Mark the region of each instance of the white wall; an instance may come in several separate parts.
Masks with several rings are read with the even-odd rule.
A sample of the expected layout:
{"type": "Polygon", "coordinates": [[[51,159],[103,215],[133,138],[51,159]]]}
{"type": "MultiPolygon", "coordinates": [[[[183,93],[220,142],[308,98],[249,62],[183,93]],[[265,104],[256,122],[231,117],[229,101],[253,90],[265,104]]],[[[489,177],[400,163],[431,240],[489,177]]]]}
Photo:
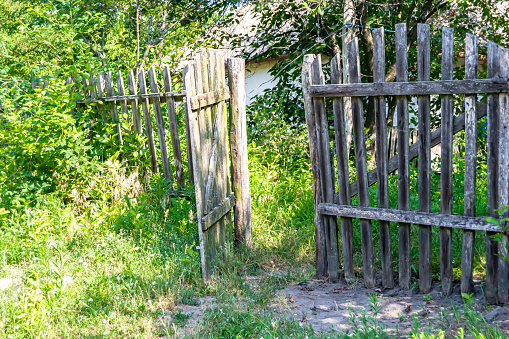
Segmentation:
{"type": "Polygon", "coordinates": [[[246,89],[246,96],[247,104],[249,105],[253,97],[261,93],[266,89],[274,87],[276,83],[275,79],[269,74],[269,70],[277,61],[264,61],[262,62],[252,62],[246,65],[245,81],[246,89]]]}

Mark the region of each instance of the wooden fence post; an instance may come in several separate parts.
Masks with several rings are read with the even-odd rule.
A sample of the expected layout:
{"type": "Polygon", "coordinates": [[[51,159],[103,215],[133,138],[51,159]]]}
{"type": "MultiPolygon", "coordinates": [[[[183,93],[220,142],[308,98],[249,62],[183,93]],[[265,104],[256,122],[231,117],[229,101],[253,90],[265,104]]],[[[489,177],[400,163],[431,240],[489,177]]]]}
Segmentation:
{"type": "Polygon", "coordinates": [[[235,237],[235,243],[250,246],[252,245],[251,197],[250,192],[248,163],[247,140],[246,103],[245,80],[245,63],[244,59],[238,58],[229,58],[227,62],[228,66],[228,80],[230,92],[229,138],[232,163],[232,185],[235,196],[234,221],[235,237]]]}
{"type": "Polygon", "coordinates": [[[328,269],[326,250],[324,224],[323,226],[322,218],[318,211],[318,205],[320,201],[321,192],[320,177],[318,162],[317,137],[316,132],[316,123],[313,105],[313,101],[310,95],[310,88],[312,81],[311,72],[312,66],[315,56],[310,54],[304,56],[302,74],[302,87],[304,103],[305,114],[307,126],[310,151],[310,159],[313,178],[313,185],[312,183],[315,209],[314,221],[315,227],[315,233],[316,253],[315,257],[316,261],[316,274],[318,278],[326,277],[328,269]]]}

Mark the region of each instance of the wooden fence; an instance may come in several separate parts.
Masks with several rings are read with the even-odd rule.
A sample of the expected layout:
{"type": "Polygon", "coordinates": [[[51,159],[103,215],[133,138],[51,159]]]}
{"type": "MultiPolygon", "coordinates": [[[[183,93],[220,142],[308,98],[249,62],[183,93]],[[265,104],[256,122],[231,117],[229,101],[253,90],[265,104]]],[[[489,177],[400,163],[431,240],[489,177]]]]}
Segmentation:
{"type": "MultiPolygon", "coordinates": [[[[181,144],[175,101],[182,101],[184,105],[185,121],[186,145],[189,181],[194,187],[197,211],[196,218],[198,225],[203,278],[209,280],[218,256],[226,247],[235,230],[235,243],[249,246],[251,242],[251,220],[249,179],[247,165],[247,139],[244,76],[244,59],[233,58],[227,59],[228,83],[226,85],[225,63],[222,53],[212,49],[207,49],[198,53],[183,72],[183,90],[173,92],[170,71],[167,67],[161,69],[162,81],[158,82],[156,67],[151,67],[147,73],[141,68],[136,81],[133,71],[129,71],[127,77],[127,95],[122,72],[118,72],[114,83],[112,72],[92,74],[83,78],[81,84],[73,87],[85,98],[78,101],[78,110],[84,105],[95,103],[103,121],[110,121],[114,124],[118,142],[123,144],[126,133],[137,133],[146,135],[152,171],[158,173],[161,163],[163,176],[171,183],[177,182],[176,189],[172,184],[168,191],[179,195],[185,183],[181,144]],[[166,102],[166,111],[173,157],[173,170],[170,163],[162,102],[166,102]],[[121,122],[131,119],[134,131],[124,130],[121,122]],[[155,132],[158,137],[160,159],[156,151],[155,132]],[[232,230],[230,212],[234,209],[234,226],[232,230]],[[152,123],[152,113],[155,118],[156,130],[152,123]],[[159,87],[159,83],[163,85],[163,92],[159,87]],[[229,106],[229,117],[226,111],[229,106]]],[[[74,81],[68,77],[68,83],[74,81]]]]}
{"type": "Polygon", "coordinates": [[[461,292],[470,293],[473,287],[473,250],[476,231],[486,231],[486,276],[485,293],[490,302],[508,302],[508,264],[498,255],[503,249],[491,236],[501,231],[499,227],[489,223],[481,216],[476,216],[477,132],[477,119],[488,115],[487,151],[488,155],[487,215],[497,217],[496,209],[509,204],[509,106],[508,97],[509,51],[490,41],[488,45],[488,79],[477,79],[478,37],[468,34],[465,43],[466,62],[464,80],[453,80],[453,29],[444,28],[442,34],[442,80],[430,81],[430,27],[424,24],[418,24],[417,53],[417,82],[408,82],[407,39],[406,24],[397,24],[395,37],[397,78],[395,83],[385,83],[385,41],[383,28],[373,30],[374,50],[374,83],[361,83],[358,44],[357,37],[348,46],[350,84],[341,84],[339,54],[331,60],[331,84],[325,84],[319,55],[305,55],[303,67],[303,90],[313,173],[317,258],[317,275],[338,279],[339,261],[337,216],[341,217],[344,271],[345,278],[354,278],[353,255],[353,229],[352,218],[360,218],[364,284],[368,287],[375,286],[375,274],[371,220],[379,220],[381,269],[382,283],[387,289],[394,286],[389,222],[399,222],[399,286],[408,290],[411,283],[410,224],[418,225],[419,251],[419,288],[422,293],[429,293],[432,285],[431,272],[431,234],[433,226],[440,228],[440,274],[443,293],[450,294],[453,287],[452,228],[463,229],[463,245],[461,268],[461,292]],[[465,129],[464,215],[452,214],[453,196],[453,134],[465,129]],[[375,116],[377,169],[368,172],[366,162],[366,138],[364,130],[362,97],[375,97],[375,116]],[[431,147],[441,143],[440,213],[430,213],[431,147]],[[350,183],[349,176],[343,97],[351,97],[355,162],[357,181],[350,183]],[[389,159],[386,114],[386,96],[397,96],[397,154],[389,159]],[[333,108],[337,171],[337,187],[330,156],[329,122],[327,118],[324,97],[333,97],[333,108]],[[418,181],[419,211],[410,210],[410,189],[409,162],[418,156],[418,181]],[[410,145],[408,96],[418,97],[418,142],[410,145]],[[433,132],[430,128],[430,95],[441,95],[441,127],[433,132]],[[388,173],[398,171],[398,209],[389,209],[388,173]],[[453,117],[453,94],[464,94],[464,114],[453,117]],[[370,207],[369,186],[378,181],[378,207],[370,207]],[[486,103],[478,102],[478,94],[487,94],[486,103]],[[358,194],[359,205],[352,205],[350,198],[358,194]]]}

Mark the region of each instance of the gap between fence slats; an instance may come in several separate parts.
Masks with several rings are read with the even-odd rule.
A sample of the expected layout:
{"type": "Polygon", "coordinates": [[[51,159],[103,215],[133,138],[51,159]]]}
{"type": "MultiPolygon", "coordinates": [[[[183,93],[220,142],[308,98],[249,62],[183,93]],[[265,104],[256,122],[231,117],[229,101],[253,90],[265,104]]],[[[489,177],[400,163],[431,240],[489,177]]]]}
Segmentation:
{"type": "MultiPolygon", "coordinates": [[[[354,139],[355,159],[359,190],[359,205],[364,206],[370,206],[369,192],[368,187],[366,150],[362,100],[358,97],[352,97],[351,101],[352,111],[354,139]]],[[[374,288],[375,280],[375,273],[373,261],[372,230],[371,221],[367,219],[360,219],[363,264],[364,278],[364,283],[367,288],[374,288]]],[[[360,66],[358,42],[357,36],[351,42],[348,49],[350,83],[358,83],[361,81],[360,76],[360,66]]]]}
{"type": "MultiPolygon", "coordinates": [[[[378,206],[382,208],[389,208],[389,203],[388,169],[387,166],[388,157],[387,136],[386,106],[386,102],[383,96],[375,97],[375,117],[376,139],[376,160],[378,179],[378,206]]],[[[389,222],[381,220],[379,223],[380,245],[380,249],[382,272],[382,285],[386,288],[393,288],[394,284],[392,264],[392,259],[389,222]]],[[[385,81],[385,45],[384,28],[373,30],[373,69],[374,83],[381,83],[385,81]]]]}
{"type": "MultiPolygon", "coordinates": [[[[349,181],[348,156],[347,143],[347,129],[345,121],[345,114],[342,99],[334,98],[333,103],[334,126],[335,134],[338,181],[338,195],[340,204],[349,205],[351,202],[349,191],[350,186],[349,181]]],[[[340,219],[341,225],[341,230],[343,250],[343,268],[346,279],[355,279],[353,260],[353,229],[352,218],[344,217],[340,219]]],[[[331,61],[331,80],[332,84],[341,83],[342,75],[340,68],[341,63],[339,54],[336,54],[331,61]]]]}

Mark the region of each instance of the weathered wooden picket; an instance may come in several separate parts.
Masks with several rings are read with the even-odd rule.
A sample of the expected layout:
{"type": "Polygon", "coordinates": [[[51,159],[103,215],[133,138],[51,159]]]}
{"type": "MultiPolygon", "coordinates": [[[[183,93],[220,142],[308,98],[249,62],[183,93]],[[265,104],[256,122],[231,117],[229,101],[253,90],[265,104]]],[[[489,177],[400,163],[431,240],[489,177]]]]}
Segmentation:
{"type": "Polygon", "coordinates": [[[305,55],[303,67],[303,90],[313,175],[313,190],[315,198],[315,214],[317,265],[317,276],[329,276],[333,281],[338,278],[339,262],[337,216],[341,217],[344,272],[346,278],[354,278],[353,255],[353,233],[352,218],[360,218],[364,282],[367,287],[375,286],[375,274],[371,220],[379,220],[382,285],[390,289],[394,284],[389,226],[389,222],[399,222],[399,284],[401,288],[410,288],[411,280],[410,247],[410,224],[419,225],[419,285],[421,293],[428,293],[431,288],[431,238],[432,226],[440,226],[440,274],[443,293],[450,294],[453,287],[452,228],[463,228],[463,248],[461,268],[461,291],[469,294],[473,286],[473,254],[475,231],[486,231],[486,276],[485,293],[490,302],[508,302],[508,264],[497,254],[502,253],[497,244],[490,236],[502,230],[476,214],[477,120],[487,115],[488,123],[487,144],[488,154],[487,215],[497,217],[496,209],[509,204],[509,104],[508,100],[509,52],[491,41],[488,45],[488,79],[477,79],[478,58],[477,37],[469,34],[465,43],[466,62],[464,80],[453,80],[453,29],[444,28],[442,32],[442,80],[430,81],[430,27],[424,24],[418,24],[417,53],[417,82],[408,82],[407,39],[406,24],[397,24],[395,37],[397,76],[396,83],[385,83],[385,41],[383,28],[373,30],[374,54],[374,83],[361,83],[358,44],[357,37],[348,45],[349,70],[350,84],[341,84],[340,60],[338,55],[331,60],[331,84],[325,84],[320,55],[305,55]],[[452,214],[453,194],[453,135],[465,128],[465,156],[464,215],[452,214]],[[376,159],[377,169],[367,172],[362,97],[375,96],[376,159]],[[441,143],[441,190],[440,213],[430,213],[431,147],[441,143]],[[349,176],[343,97],[351,97],[355,162],[357,181],[350,183],[349,176]],[[397,154],[389,159],[387,146],[386,96],[395,96],[397,100],[397,154]],[[333,108],[338,183],[336,187],[334,170],[330,160],[329,122],[325,110],[325,97],[333,98],[333,108]],[[418,175],[419,211],[410,210],[410,191],[409,162],[418,156],[418,175]],[[418,96],[418,142],[410,145],[408,96],[418,96]],[[432,132],[430,128],[430,95],[441,95],[441,127],[432,132]],[[398,209],[389,209],[388,174],[398,170],[398,209]],[[453,94],[464,94],[464,114],[453,117],[453,94]],[[370,207],[369,186],[378,181],[378,207],[370,207]],[[487,103],[478,102],[478,94],[487,94],[487,103]],[[357,194],[359,205],[352,205],[350,199],[357,194]]]}
{"type": "Polygon", "coordinates": [[[165,91],[159,91],[156,67],[151,67],[148,72],[148,89],[144,69],[139,69],[137,85],[133,70],[129,72],[127,78],[128,92],[126,96],[122,72],[118,72],[116,79],[116,93],[111,72],[94,74],[83,78],[80,90],[85,99],[78,101],[78,105],[85,105],[94,102],[104,121],[110,121],[115,124],[115,131],[119,143],[123,143],[123,136],[131,131],[122,130],[122,121],[132,119],[135,133],[145,134],[153,172],[158,172],[161,162],[163,175],[170,183],[169,193],[181,194],[185,179],[175,102],[184,101],[185,125],[187,145],[189,181],[194,186],[203,278],[207,281],[210,277],[217,258],[231,240],[234,229],[236,243],[249,246],[251,241],[251,219],[249,179],[247,165],[247,141],[244,76],[244,59],[233,58],[227,59],[228,83],[226,85],[225,62],[221,52],[211,49],[206,49],[197,54],[192,62],[183,71],[183,91],[173,91],[170,72],[167,67],[162,69],[162,83],[165,91]],[[166,138],[167,133],[160,100],[165,100],[172,146],[174,176],[171,166],[166,138]],[[151,113],[155,117],[160,159],[157,155],[151,113]],[[234,226],[232,230],[230,212],[234,208],[234,226]],[[143,124],[138,107],[142,104],[143,124]],[[231,148],[232,164],[229,159],[231,148]],[[229,122],[227,111],[229,105],[229,122]],[[131,116],[127,116],[130,108],[131,116]]]}

